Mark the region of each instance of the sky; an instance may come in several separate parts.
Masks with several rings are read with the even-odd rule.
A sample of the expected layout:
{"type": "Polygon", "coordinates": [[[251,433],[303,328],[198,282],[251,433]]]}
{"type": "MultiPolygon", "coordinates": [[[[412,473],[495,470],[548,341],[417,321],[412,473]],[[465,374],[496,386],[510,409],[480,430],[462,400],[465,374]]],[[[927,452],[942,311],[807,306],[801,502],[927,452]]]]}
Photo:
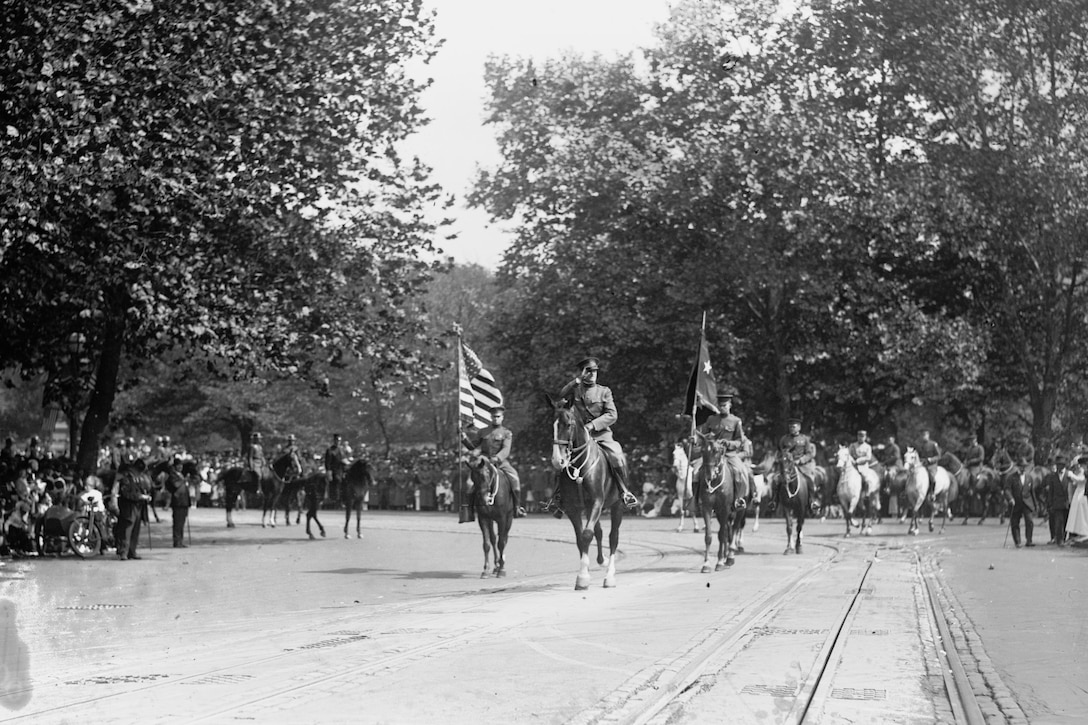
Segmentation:
{"type": "Polygon", "coordinates": [[[436,35],[446,41],[426,71],[435,81],[420,99],[432,122],[406,144],[406,151],[415,154],[434,169],[432,179],[457,198],[457,205],[449,214],[456,220],[452,230],[460,235],[457,240],[440,243],[445,253],[461,264],[475,263],[494,270],[511,238],[509,231],[491,223],[485,212],[466,207],[464,200],[478,166],[493,167],[500,161],[493,130],[483,125],[485,88],[483,81],[484,62],[489,55],[506,55],[542,59],[554,57],[567,50],[614,55],[652,44],[654,25],[668,19],[669,0],[552,0],[546,3],[525,3],[514,0],[424,0],[425,7],[436,10],[436,35]]]}

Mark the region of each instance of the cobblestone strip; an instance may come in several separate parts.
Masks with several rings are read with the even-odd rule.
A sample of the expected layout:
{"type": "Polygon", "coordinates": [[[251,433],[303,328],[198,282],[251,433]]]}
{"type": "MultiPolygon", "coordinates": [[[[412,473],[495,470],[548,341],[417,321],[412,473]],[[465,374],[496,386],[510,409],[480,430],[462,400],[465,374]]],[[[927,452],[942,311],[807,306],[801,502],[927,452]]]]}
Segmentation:
{"type": "Polygon", "coordinates": [[[925,565],[939,585],[936,594],[954,641],[955,650],[967,671],[967,675],[984,718],[988,724],[1009,723],[1013,725],[1021,725],[1030,722],[1018,704],[1012,692],[1001,679],[984,647],[975,625],[956,597],[953,591],[947,584],[939,567],[927,561],[925,565]]]}

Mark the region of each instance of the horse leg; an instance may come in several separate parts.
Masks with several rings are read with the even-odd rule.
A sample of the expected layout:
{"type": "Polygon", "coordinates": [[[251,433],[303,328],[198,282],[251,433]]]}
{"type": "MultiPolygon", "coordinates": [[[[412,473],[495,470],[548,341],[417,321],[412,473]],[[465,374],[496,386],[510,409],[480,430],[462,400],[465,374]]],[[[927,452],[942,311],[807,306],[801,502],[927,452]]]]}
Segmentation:
{"type": "Polygon", "coordinates": [[[356,517],[356,528],[357,538],[361,539],[363,536],[361,532],[361,521],[362,499],[360,498],[356,505],[355,509],[356,517]]]}
{"type": "Polygon", "coordinates": [[[713,570],[710,561],[711,546],[713,539],[711,521],[711,508],[709,502],[703,506],[704,536],[704,542],[705,546],[704,557],[704,561],[701,569],[701,573],[708,573],[713,570]]]}
{"type": "Polygon", "coordinates": [[[505,577],[505,549],[508,539],[509,532],[512,519],[508,519],[504,522],[499,522],[498,535],[496,546],[495,553],[496,566],[494,572],[496,577],[505,577]]]}
{"type": "Polygon", "coordinates": [[[616,553],[618,549],[619,535],[619,530],[623,515],[623,511],[619,503],[613,507],[611,518],[611,524],[609,538],[609,544],[610,552],[603,583],[604,588],[612,588],[616,586],[616,575],[615,571],[616,553]]]}
{"type": "Polygon", "coordinates": [[[348,503],[345,507],[345,521],[343,529],[344,536],[345,540],[349,538],[349,532],[348,534],[352,510],[352,506],[354,505],[354,501],[348,503]]]}
{"type": "Polygon", "coordinates": [[[597,556],[597,563],[599,566],[604,564],[605,559],[604,559],[602,542],[603,538],[603,530],[599,520],[598,521],[594,528],[594,540],[595,538],[598,553],[597,556]]]}
{"type": "Polygon", "coordinates": [[[788,554],[793,553],[793,533],[794,526],[793,515],[787,504],[785,511],[785,521],[787,536],[787,546],[783,553],[788,554]]]}
{"type": "MultiPolygon", "coordinates": [[[[588,549],[589,543],[583,535],[585,524],[582,511],[567,508],[567,516],[571,523],[574,530],[576,543],[579,553],[579,570],[576,578],[575,591],[587,590],[590,585],[589,558],[588,549]]],[[[565,508],[571,504],[565,502],[565,508]]],[[[592,529],[588,533],[592,538],[592,529]]]]}
{"type": "Polygon", "coordinates": [[[676,528],[677,533],[682,533],[684,526],[684,522],[686,510],[686,504],[683,497],[683,494],[680,494],[680,499],[681,503],[680,508],[680,520],[677,529],[676,528]]]}
{"type": "Polygon", "coordinates": [[[803,510],[798,517],[797,524],[795,552],[797,554],[801,554],[802,552],[803,526],[806,518],[803,510]]]}
{"type": "Polygon", "coordinates": [[[494,534],[491,528],[491,522],[483,516],[478,515],[478,523],[482,536],[482,543],[484,555],[483,571],[480,578],[487,578],[491,575],[489,566],[491,545],[489,539],[493,539],[494,534]]]}

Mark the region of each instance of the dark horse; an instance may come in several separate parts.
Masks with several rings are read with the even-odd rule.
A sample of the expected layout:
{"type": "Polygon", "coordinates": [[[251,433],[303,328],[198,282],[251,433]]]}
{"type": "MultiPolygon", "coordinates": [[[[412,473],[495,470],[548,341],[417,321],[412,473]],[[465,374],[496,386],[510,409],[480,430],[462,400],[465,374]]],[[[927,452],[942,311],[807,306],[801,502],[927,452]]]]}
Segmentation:
{"type": "Polygon", "coordinates": [[[240,492],[244,490],[248,494],[261,494],[262,502],[262,527],[268,526],[266,519],[271,518],[271,526],[275,528],[276,503],[283,490],[284,481],[267,466],[261,475],[254,471],[240,466],[228,467],[219,473],[218,480],[224,485],[224,493],[227,523],[228,528],[235,527],[232,514],[240,492]]]}
{"type": "Polygon", "coordinates": [[[484,562],[481,578],[506,576],[504,553],[513,519],[513,501],[508,483],[497,467],[485,458],[481,457],[477,462],[469,464],[469,477],[473,486],[472,495],[473,504],[483,540],[484,562]],[[490,549],[494,549],[494,569],[489,572],[490,549]]]}
{"type": "Polygon", "coordinates": [[[601,514],[607,510],[611,518],[609,541],[610,552],[603,585],[607,588],[615,586],[615,561],[624,509],[621,492],[607,458],[596,441],[585,430],[585,422],[564,400],[556,401],[546,395],[548,403],[554,411],[552,464],[558,470],[557,485],[561,502],[561,509],[573,525],[580,558],[580,567],[575,586],[575,590],[584,590],[590,586],[589,550],[592,540],[596,538],[598,551],[597,564],[603,564],[601,514]]]}
{"type": "Polygon", "coordinates": [[[368,461],[360,459],[353,462],[347,469],[341,482],[345,514],[344,537],[349,538],[348,529],[352,512],[356,514],[356,530],[357,538],[362,538],[361,529],[361,512],[368,488],[374,484],[373,476],[368,461]]]}
{"type": "MultiPolygon", "coordinates": [[[[296,525],[301,520],[302,508],[299,504],[298,494],[302,489],[302,470],[297,457],[289,453],[283,453],[272,462],[272,471],[282,480],[282,484],[277,503],[281,503],[283,507],[285,525],[290,526],[290,510],[292,503],[299,508],[296,517],[296,525]]],[[[275,526],[275,518],[273,514],[272,525],[275,526]]]]}
{"type": "Polygon", "coordinates": [[[809,513],[810,504],[808,488],[805,484],[791,456],[783,453],[779,455],[775,463],[772,475],[776,480],[772,482],[779,492],[779,499],[784,511],[787,535],[787,544],[784,554],[795,553],[802,554],[803,525],[809,513]],[[796,539],[793,538],[796,525],[796,539]]]}
{"type": "Polygon", "coordinates": [[[712,514],[718,523],[718,552],[714,572],[734,565],[738,547],[736,539],[740,532],[746,512],[747,485],[744,481],[736,482],[732,471],[718,445],[704,439],[702,446],[702,464],[697,474],[695,485],[703,516],[705,528],[704,540],[705,544],[704,561],[700,573],[707,573],[711,571],[710,559],[712,542],[711,523],[712,514]]]}

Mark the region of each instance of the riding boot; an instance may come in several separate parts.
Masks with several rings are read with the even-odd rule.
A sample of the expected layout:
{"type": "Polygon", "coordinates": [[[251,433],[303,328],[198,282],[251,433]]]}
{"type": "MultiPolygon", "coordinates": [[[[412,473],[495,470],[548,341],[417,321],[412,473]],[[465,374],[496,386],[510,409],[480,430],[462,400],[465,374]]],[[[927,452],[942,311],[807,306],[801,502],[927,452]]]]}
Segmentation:
{"type": "Polygon", "coordinates": [[[526,513],[525,509],[521,506],[520,499],[520,489],[512,488],[511,491],[513,502],[513,514],[515,518],[525,517],[526,513]]]}
{"type": "Polygon", "coordinates": [[[810,508],[812,515],[815,515],[819,513],[821,509],[821,502],[819,493],[814,481],[808,481],[809,492],[810,508]]]}
{"type": "Polygon", "coordinates": [[[625,506],[630,510],[636,510],[640,504],[635,496],[629,489],[627,485],[627,473],[625,467],[617,466],[615,471],[617,483],[622,491],[622,499],[625,506]]]}

